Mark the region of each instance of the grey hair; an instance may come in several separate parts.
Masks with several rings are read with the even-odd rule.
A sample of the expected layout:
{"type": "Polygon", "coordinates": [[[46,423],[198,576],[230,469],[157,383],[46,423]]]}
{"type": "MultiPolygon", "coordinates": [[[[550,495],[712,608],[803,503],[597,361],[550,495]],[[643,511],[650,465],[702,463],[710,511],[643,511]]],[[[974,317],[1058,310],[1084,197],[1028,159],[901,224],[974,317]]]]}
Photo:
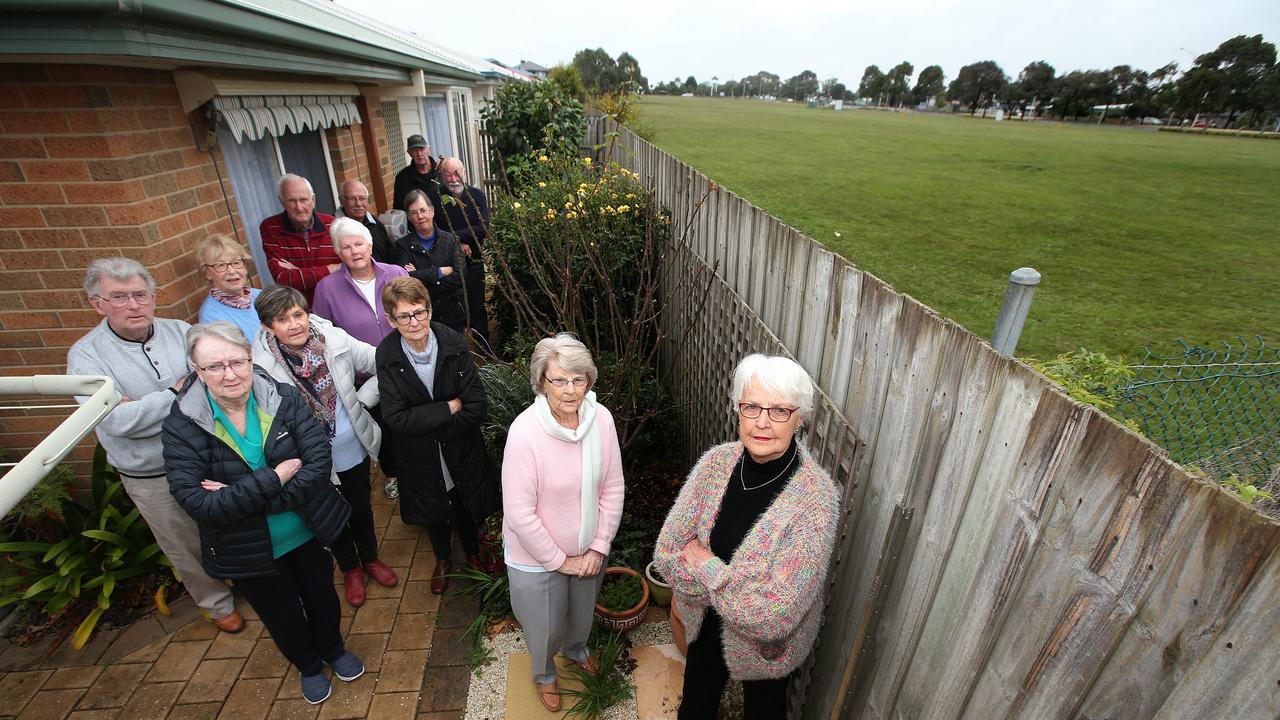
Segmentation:
{"type": "Polygon", "coordinates": [[[289,182],[294,181],[302,182],[306,187],[311,196],[314,197],[315,195],[314,189],[308,179],[299,175],[291,173],[286,173],[279,178],[277,185],[277,197],[283,201],[284,189],[285,185],[289,182]]]}
{"type": "Polygon", "coordinates": [[[566,332],[558,334],[551,338],[545,338],[537,343],[531,357],[530,366],[531,386],[536,394],[543,395],[542,382],[549,363],[554,360],[565,373],[584,374],[588,380],[587,390],[592,390],[598,377],[598,372],[590,352],[583,343],[572,334],[566,332]]]}
{"type": "Polygon", "coordinates": [[[763,390],[789,405],[794,405],[803,422],[812,415],[815,391],[812,380],[804,368],[793,360],[783,356],[767,356],[760,354],[752,354],[744,358],[735,369],[730,398],[735,410],[751,380],[755,380],[763,390]]]}
{"type": "Polygon", "coordinates": [[[148,270],[139,262],[130,258],[114,256],[112,257],[100,258],[91,262],[87,269],[83,286],[86,293],[89,297],[98,297],[101,289],[101,280],[105,277],[118,282],[126,282],[135,278],[141,278],[145,281],[148,292],[154,293],[156,286],[155,280],[148,270]]]}
{"type": "Polygon", "coordinates": [[[252,347],[241,329],[235,324],[225,321],[215,321],[213,322],[196,324],[190,327],[185,336],[185,350],[188,361],[193,362],[194,349],[200,340],[210,337],[220,339],[242,348],[252,357],[252,347]]]}
{"type": "Polygon", "coordinates": [[[343,238],[351,236],[361,236],[372,248],[373,241],[369,229],[360,221],[347,217],[339,217],[334,220],[329,231],[335,252],[339,251],[340,243],[343,238]]]}

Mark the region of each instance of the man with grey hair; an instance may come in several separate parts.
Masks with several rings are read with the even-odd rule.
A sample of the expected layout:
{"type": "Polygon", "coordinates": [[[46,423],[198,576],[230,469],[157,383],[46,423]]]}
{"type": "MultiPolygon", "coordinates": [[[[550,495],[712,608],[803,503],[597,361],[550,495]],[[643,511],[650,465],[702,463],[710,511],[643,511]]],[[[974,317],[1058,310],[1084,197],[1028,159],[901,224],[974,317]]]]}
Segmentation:
{"type": "Polygon", "coordinates": [[[104,320],[72,346],[68,354],[67,373],[73,375],[102,375],[112,378],[124,399],[94,430],[128,493],[152,531],[162,551],[169,557],[191,596],[216,627],[227,632],[237,632],[245,626],[226,585],[208,576],[202,567],[199,534],[196,524],[176,503],[169,490],[162,453],[161,428],[177,394],[189,376],[184,343],[188,322],[155,317],[155,280],[139,262],[121,256],[97,259],[87,269],[84,285],[90,303],[104,320]]]}
{"type": "Polygon", "coordinates": [[[289,172],[280,178],[277,188],[283,212],[264,219],[259,226],[263,252],[267,260],[268,270],[275,282],[300,290],[310,302],[316,283],[341,266],[328,235],[328,228],[334,217],[315,211],[315,195],[309,180],[289,172]]]}
{"type": "Polygon", "coordinates": [[[361,223],[370,233],[373,260],[380,263],[394,263],[392,239],[386,226],[375,218],[369,207],[369,193],[366,186],[358,179],[349,179],[343,183],[340,189],[340,197],[341,205],[337,212],[337,216],[350,218],[361,223]]]}

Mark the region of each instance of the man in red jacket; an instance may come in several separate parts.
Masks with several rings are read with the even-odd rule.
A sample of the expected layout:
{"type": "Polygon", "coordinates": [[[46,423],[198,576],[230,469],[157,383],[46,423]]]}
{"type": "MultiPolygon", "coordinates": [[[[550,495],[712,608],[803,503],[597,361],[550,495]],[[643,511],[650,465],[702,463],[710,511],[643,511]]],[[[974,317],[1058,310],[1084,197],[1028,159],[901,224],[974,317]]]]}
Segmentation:
{"type": "Polygon", "coordinates": [[[334,217],[315,211],[315,195],[310,183],[306,178],[290,173],[282,176],[278,184],[278,195],[285,212],[265,218],[260,225],[263,252],[267,259],[268,270],[275,282],[300,290],[310,303],[317,282],[342,266],[327,231],[334,217]]]}

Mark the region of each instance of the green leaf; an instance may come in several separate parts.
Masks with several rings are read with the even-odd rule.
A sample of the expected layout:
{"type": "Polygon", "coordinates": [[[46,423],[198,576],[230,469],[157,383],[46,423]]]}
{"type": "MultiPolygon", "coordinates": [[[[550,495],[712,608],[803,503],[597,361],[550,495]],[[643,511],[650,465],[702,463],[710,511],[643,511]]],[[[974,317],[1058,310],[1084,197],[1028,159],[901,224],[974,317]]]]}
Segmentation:
{"type": "Polygon", "coordinates": [[[43,562],[47,563],[56,556],[69,548],[77,539],[74,535],[66,538],[54,545],[47,551],[42,559],[43,562]]]}
{"type": "Polygon", "coordinates": [[[77,650],[82,649],[87,642],[102,615],[106,609],[102,607],[97,607],[84,620],[74,633],[72,647],[77,650]]]}
{"type": "Polygon", "coordinates": [[[113,532],[99,529],[88,529],[81,532],[83,536],[121,546],[126,546],[129,544],[126,538],[113,532]]]}
{"type": "Polygon", "coordinates": [[[52,546],[48,543],[30,542],[6,542],[0,544],[0,552],[38,552],[43,553],[49,551],[52,546]]]}
{"type": "Polygon", "coordinates": [[[59,582],[60,578],[58,575],[54,574],[45,577],[32,584],[22,595],[21,599],[26,600],[31,598],[53,587],[59,582]]]}

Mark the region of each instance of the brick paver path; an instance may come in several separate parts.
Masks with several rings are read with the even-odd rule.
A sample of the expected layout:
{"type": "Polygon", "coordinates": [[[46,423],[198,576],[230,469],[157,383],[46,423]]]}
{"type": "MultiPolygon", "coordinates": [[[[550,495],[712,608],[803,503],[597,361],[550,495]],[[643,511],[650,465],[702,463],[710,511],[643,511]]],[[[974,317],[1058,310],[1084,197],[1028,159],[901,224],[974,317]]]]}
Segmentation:
{"type": "MultiPolygon", "coordinates": [[[[202,619],[189,598],[175,604],[173,617],[147,617],[124,630],[100,631],[84,650],[77,652],[65,645],[50,653],[50,640],[28,647],[6,646],[0,654],[0,718],[97,720],[302,719],[452,720],[463,717],[469,685],[469,643],[458,640],[478,609],[471,598],[431,595],[428,584],[435,561],[425,531],[401,523],[395,504],[381,498],[379,479],[375,477],[374,515],[381,542],[381,558],[396,570],[402,582],[395,588],[383,588],[369,580],[367,603],[357,610],[342,600],[346,646],[366,662],[366,674],[353,683],[333,682],[333,695],[321,705],[313,706],[301,699],[298,673],[288,666],[246,602],[238,601],[247,623],[241,634],[224,634],[202,619]]],[[[335,583],[342,598],[341,577],[335,569],[335,583]]]]}

